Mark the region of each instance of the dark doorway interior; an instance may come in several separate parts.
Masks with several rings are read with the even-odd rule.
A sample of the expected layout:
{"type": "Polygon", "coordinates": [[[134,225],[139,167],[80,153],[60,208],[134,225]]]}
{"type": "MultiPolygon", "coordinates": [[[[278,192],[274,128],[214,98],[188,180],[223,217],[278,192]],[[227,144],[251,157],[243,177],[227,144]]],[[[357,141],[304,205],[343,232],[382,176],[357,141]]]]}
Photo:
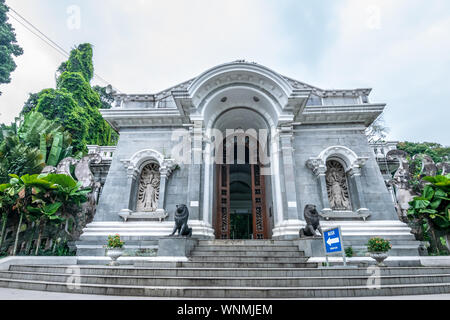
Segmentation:
{"type": "Polygon", "coordinates": [[[235,164],[230,166],[230,239],[252,239],[253,237],[252,197],[251,172],[251,167],[249,164],[237,165],[235,164]]]}

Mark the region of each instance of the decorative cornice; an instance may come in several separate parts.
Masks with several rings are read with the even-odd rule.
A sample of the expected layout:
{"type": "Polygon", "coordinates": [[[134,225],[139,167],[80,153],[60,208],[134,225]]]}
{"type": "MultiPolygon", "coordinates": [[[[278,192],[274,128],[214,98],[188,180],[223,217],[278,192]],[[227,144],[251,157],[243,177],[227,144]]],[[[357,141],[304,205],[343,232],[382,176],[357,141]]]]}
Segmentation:
{"type": "Polygon", "coordinates": [[[299,113],[295,120],[305,124],[332,123],[363,123],[367,126],[371,124],[384,110],[386,104],[359,104],[357,105],[325,106],[306,106],[301,113],[299,113]]]}
{"type": "Polygon", "coordinates": [[[100,111],[106,121],[117,131],[124,127],[143,127],[166,126],[181,126],[189,121],[186,118],[182,117],[177,109],[105,109],[100,111]]]}
{"type": "Polygon", "coordinates": [[[279,116],[278,123],[293,121],[305,124],[338,123],[359,123],[368,126],[383,112],[385,104],[369,104],[357,99],[361,104],[350,105],[306,106],[308,99],[313,95],[325,98],[330,97],[366,97],[372,92],[370,88],[324,90],[282,75],[266,67],[253,62],[239,60],[230,63],[226,63],[212,68],[194,78],[155,94],[135,94],[131,95],[121,94],[115,95],[116,103],[116,108],[101,111],[105,118],[117,131],[123,127],[171,126],[190,123],[191,117],[200,116],[196,112],[200,105],[214,92],[228,86],[248,86],[260,90],[271,97],[280,107],[282,112],[279,116]]]}

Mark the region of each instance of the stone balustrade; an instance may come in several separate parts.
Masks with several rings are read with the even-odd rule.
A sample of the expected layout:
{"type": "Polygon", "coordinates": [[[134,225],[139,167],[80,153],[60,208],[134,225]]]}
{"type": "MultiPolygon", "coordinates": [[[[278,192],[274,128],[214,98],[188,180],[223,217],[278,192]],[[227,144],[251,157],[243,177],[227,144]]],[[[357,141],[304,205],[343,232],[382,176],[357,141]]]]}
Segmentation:
{"type": "Polygon", "coordinates": [[[101,146],[93,145],[89,145],[87,146],[88,150],[88,154],[99,154],[102,158],[102,162],[105,162],[112,161],[114,153],[117,147],[113,146],[101,146]]]}
{"type": "Polygon", "coordinates": [[[372,148],[377,159],[385,159],[388,152],[392,150],[396,150],[397,148],[398,141],[387,141],[389,142],[385,142],[369,143],[372,148]]]}

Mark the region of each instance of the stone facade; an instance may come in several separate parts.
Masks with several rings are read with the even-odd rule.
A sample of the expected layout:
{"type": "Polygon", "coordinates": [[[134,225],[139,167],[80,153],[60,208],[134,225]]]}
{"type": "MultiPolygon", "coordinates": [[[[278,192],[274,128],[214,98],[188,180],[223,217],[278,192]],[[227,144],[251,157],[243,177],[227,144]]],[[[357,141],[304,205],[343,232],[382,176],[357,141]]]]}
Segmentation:
{"type": "MultiPolygon", "coordinates": [[[[370,236],[379,235],[413,241],[409,228],[398,220],[392,197],[385,184],[373,146],[369,145],[364,131],[384,110],[385,104],[368,102],[371,89],[323,90],[286,77],[258,64],[237,61],[215,67],[193,79],[155,95],[116,95],[116,107],[102,111],[103,117],[121,134],[118,144],[105,165],[109,169],[100,197],[94,222],[88,225],[78,244],[78,255],[98,255],[102,250],[86,246],[87,241],[102,242],[109,234],[119,233],[127,240],[139,247],[171,233],[176,205],[186,203],[190,212],[190,225],[196,238],[215,239],[214,225],[217,221],[217,165],[212,161],[217,155],[217,137],[211,132],[219,132],[227,139],[227,130],[266,132],[267,136],[258,135],[257,140],[265,145],[263,152],[268,161],[261,166],[264,181],[264,206],[269,237],[273,239],[290,239],[298,237],[299,229],[304,226],[303,209],[307,204],[316,204],[327,226],[343,225],[344,237],[364,241],[370,236]],[[156,210],[143,215],[137,203],[142,169],[153,162],[160,170],[159,198],[156,210]],[[338,210],[330,205],[329,190],[326,177],[329,162],[339,163],[345,176],[349,206],[338,210]],[[158,221],[156,212],[168,218],[158,221]]],[[[105,170],[97,166],[97,170],[103,178],[105,170]]],[[[91,146],[90,151],[98,153],[97,147],[91,146]]]]}

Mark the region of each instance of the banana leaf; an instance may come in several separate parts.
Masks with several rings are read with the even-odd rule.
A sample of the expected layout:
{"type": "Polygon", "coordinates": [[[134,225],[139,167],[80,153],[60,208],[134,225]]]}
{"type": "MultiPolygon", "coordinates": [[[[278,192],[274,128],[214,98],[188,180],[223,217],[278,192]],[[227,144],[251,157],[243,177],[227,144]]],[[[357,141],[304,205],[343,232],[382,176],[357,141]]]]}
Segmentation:
{"type": "Polygon", "coordinates": [[[44,180],[56,185],[58,185],[64,188],[69,188],[71,189],[76,187],[77,186],[77,182],[71,177],[63,174],[52,174],[42,178],[44,180]]]}
{"type": "Polygon", "coordinates": [[[428,199],[426,200],[431,200],[433,197],[435,193],[435,192],[432,186],[430,185],[426,185],[423,191],[423,198],[428,199]]]}
{"type": "Polygon", "coordinates": [[[450,221],[445,217],[440,215],[436,215],[434,219],[433,220],[435,224],[439,226],[439,227],[443,229],[447,229],[450,228],[450,221]]]}
{"type": "Polygon", "coordinates": [[[40,151],[43,157],[43,158],[44,163],[47,158],[47,147],[46,136],[45,134],[41,134],[40,139],[40,151]]]}
{"type": "Polygon", "coordinates": [[[52,148],[51,148],[47,163],[47,165],[52,166],[57,166],[58,162],[60,158],[60,155],[62,151],[63,143],[63,135],[59,132],[54,135],[53,140],[52,148]]]}

